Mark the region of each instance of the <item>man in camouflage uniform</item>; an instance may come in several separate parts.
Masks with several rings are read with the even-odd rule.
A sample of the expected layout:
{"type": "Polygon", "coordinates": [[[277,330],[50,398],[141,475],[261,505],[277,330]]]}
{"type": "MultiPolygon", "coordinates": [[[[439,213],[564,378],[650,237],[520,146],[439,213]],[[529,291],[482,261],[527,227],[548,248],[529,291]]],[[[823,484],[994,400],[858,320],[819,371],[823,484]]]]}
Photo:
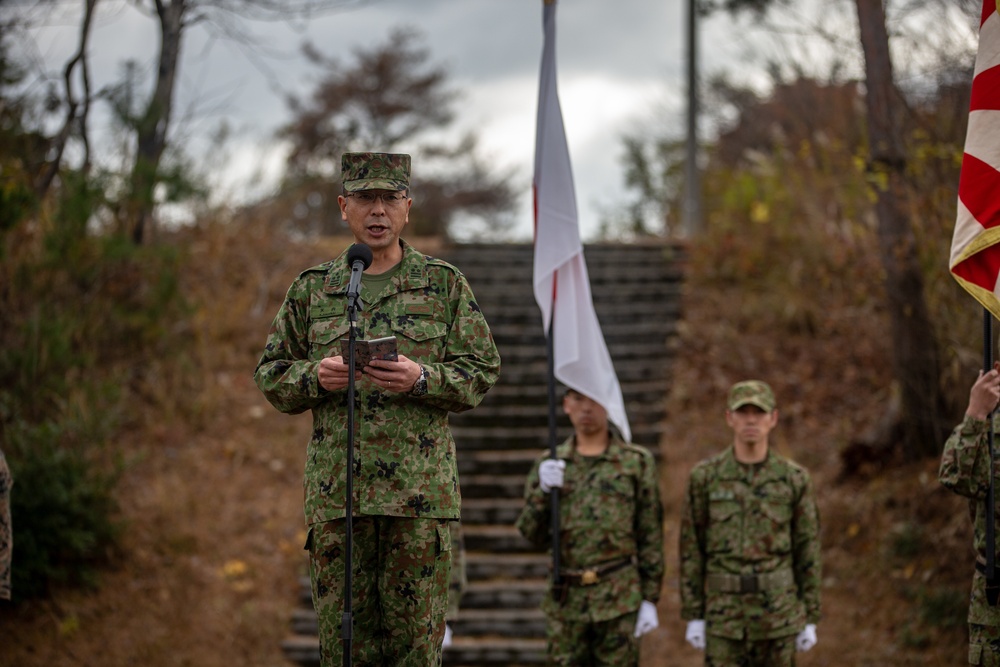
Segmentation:
{"type": "MultiPolygon", "coordinates": [[[[475,408],[499,376],[500,360],[491,332],[465,278],[453,265],[423,255],[400,239],[413,200],[408,197],[410,157],[402,154],[349,153],[342,156],[343,194],[337,201],[356,241],[372,247],[373,261],[364,272],[361,293],[364,308],[358,318],[358,339],[396,336],[398,361],[374,360],[356,375],[354,482],[353,661],[355,665],[424,667],[440,664],[451,563],[451,523],[460,519],[460,496],[455,445],[448,423],[448,412],[475,408]]],[[[341,616],[344,609],[345,472],[348,367],[340,352],[341,340],[348,336],[347,296],[350,272],[345,253],[332,261],[304,271],[292,284],[276,316],[254,379],[274,407],[291,415],[312,409],[314,428],[307,450],[304,492],[313,598],[318,617],[323,667],[342,665],[341,616]]]]}
{"type": "MultiPolygon", "coordinates": [[[[989,604],[986,598],[986,503],[990,480],[989,469],[990,462],[988,430],[989,418],[997,406],[1000,395],[1000,375],[996,367],[986,373],[980,372],[978,379],[972,386],[968,405],[963,422],[955,428],[945,444],[939,471],[939,481],[947,488],[969,499],[969,509],[974,528],[973,546],[976,556],[967,621],[969,625],[969,644],[968,661],[970,665],[1000,666],[1000,608],[989,604]]],[[[994,420],[994,433],[998,429],[994,420]]]]}
{"type": "Polygon", "coordinates": [[[13,540],[10,507],[10,493],[13,482],[4,454],[0,450],[0,599],[11,600],[11,569],[13,540]]]}
{"type": "Polygon", "coordinates": [[[820,552],[818,512],[808,471],[770,451],[768,437],[778,418],[773,391],[766,383],[752,380],[734,384],[729,393],[725,420],[734,432],[733,447],[695,466],[690,475],[680,530],[681,617],[689,621],[685,639],[696,648],[705,650],[706,667],[774,667],[794,665],[795,650],[806,651],[816,644],[816,626],[820,617],[820,552]]]}
{"type": "Polygon", "coordinates": [[[540,456],[527,478],[524,507],[516,524],[522,535],[538,546],[551,546],[551,488],[560,488],[560,586],[550,585],[550,594],[543,598],[542,608],[547,618],[548,653],[550,664],[577,667],[596,666],[625,667],[638,665],[639,637],[658,625],[656,606],[664,573],[662,523],[663,518],[655,459],[647,449],[627,443],[609,431],[606,410],[598,403],[574,390],[567,390],[562,405],[574,428],[574,435],[558,447],[556,459],[540,456]]]}

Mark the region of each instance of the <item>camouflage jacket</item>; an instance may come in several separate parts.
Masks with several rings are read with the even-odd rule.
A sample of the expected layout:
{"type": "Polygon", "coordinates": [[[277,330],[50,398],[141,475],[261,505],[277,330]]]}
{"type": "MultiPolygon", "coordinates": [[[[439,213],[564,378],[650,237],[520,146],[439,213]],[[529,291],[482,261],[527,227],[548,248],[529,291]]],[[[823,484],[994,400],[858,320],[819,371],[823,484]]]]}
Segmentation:
{"type": "MultiPolygon", "coordinates": [[[[955,428],[945,444],[939,470],[939,482],[952,491],[969,499],[969,511],[974,530],[973,546],[978,564],[985,568],[986,558],[986,501],[989,485],[988,420],[979,420],[966,416],[962,423],[955,428]]],[[[985,598],[985,575],[975,568],[967,622],[1000,627],[1000,607],[989,606],[985,598]]],[[[999,464],[994,473],[994,480],[1000,469],[999,464]]],[[[995,416],[994,433],[998,430],[995,416]]],[[[996,536],[1000,542],[1000,526],[996,536]]]]}
{"type": "MultiPolygon", "coordinates": [[[[359,315],[356,329],[359,340],[395,335],[399,353],[422,364],[427,369],[427,394],[420,396],[383,392],[365,376],[355,385],[354,514],[458,519],[461,511],[455,445],[448,423],[448,412],[475,408],[499,377],[500,358],[487,323],[464,276],[447,262],[424,256],[402,241],[403,258],[397,274],[359,315]]],[[[319,360],[340,354],[340,341],[348,335],[346,292],[350,275],[345,253],[336,259],[303,272],[292,284],[275,318],[254,378],[259,388],[275,408],[292,415],[312,409],[314,428],[307,450],[304,485],[305,511],[307,526],[345,516],[345,447],[347,427],[346,389],[330,392],[318,385],[319,360]]]]}
{"type": "Polygon", "coordinates": [[[819,622],[821,570],[818,509],[807,470],[771,452],[762,463],[752,467],[738,462],[731,448],[697,465],[691,472],[680,529],[681,618],[705,620],[709,634],[728,638],[757,640],[784,637],[801,631],[805,624],[819,622]],[[755,592],[733,592],[708,585],[710,580],[741,581],[731,575],[762,575],[785,583],[772,583],[755,592]]]}
{"type": "MultiPolygon", "coordinates": [[[[571,571],[633,557],[636,564],[611,573],[594,585],[570,587],[565,602],[560,606],[549,594],[542,599],[545,612],[568,620],[605,621],[637,610],[642,600],[656,602],[659,598],[664,570],[662,525],[663,519],[655,460],[648,449],[612,438],[606,451],[598,457],[587,457],[577,454],[572,436],[557,449],[557,457],[567,461],[560,497],[560,569],[571,571]]],[[[539,486],[538,467],[550,454],[544,453],[535,463],[526,482],[524,507],[516,523],[522,535],[539,547],[551,547],[551,499],[539,486]]]]}

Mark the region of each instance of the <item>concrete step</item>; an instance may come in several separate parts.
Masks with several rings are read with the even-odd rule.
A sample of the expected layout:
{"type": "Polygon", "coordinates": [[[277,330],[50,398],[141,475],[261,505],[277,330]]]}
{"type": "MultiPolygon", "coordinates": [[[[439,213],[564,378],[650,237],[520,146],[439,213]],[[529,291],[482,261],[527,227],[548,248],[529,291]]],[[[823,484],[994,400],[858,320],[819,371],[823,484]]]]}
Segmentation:
{"type": "Polygon", "coordinates": [[[490,498],[519,499],[523,497],[526,473],[508,474],[478,473],[461,475],[460,480],[463,498],[475,499],[490,498]]]}
{"type": "Polygon", "coordinates": [[[282,651],[286,659],[303,667],[320,667],[319,642],[317,635],[293,635],[282,641],[281,645],[282,651]]]}
{"type": "MultiPolygon", "coordinates": [[[[548,429],[534,425],[521,426],[517,425],[501,426],[466,426],[457,420],[451,427],[461,456],[463,451],[487,449],[499,449],[512,446],[530,450],[541,451],[548,448],[548,429]]],[[[662,423],[648,424],[630,422],[633,443],[649,447],[655,453],[663,427],[662,423]]],[[[561,442],[571,434],[567,426],[557,432],[557,442],[561,442]]]]}
{"type": "Polygon", "coordinates": [[[482,581],[470,581],[461,600],[459,618],[466,610],[479,609],[497,609],[532,610],[540,609],[541,600],[547,589],[545,579],[521,579],[501,578],[482,581]]]}
{"type": "MultiPolygon", "coordinates": [[[[478,609],[469,607],[461,610],[457,619],[453,619],[449,623],[456,637],[473,637],[489,635],[499,635],[504,637],[527,638],[545,638],[545,618],[540,609],[500,609],[488,608],[478,609]]],[[[293,611],[291,622],[291,628],[296,637],[305,637],[318,636],[318,626],[317,615],[313,609],[301,607],[293,611]]],[[[311,650],[311,644],[305,643],[307,650],[311,650]]]]}
{"type": "Polygon", "coordinates": [[[505,609],[499,608],[481,609],[467,608],[461,609],[457,618],[449,622],[455,638],[462,637],[479,637],[491,635],[519,638],[545,638],[546,618],[540,609],[505,609]]]}
{"type": "Polygon", "coordinates": [[[522,510],[523,501],[520,496],[512,498],[499,498],[477,497],[465,495],[462,502],[462,520],[463,526],[486,525],[513,525],[522,510]]]}
{"type": "Polygon", "coordinates": [[[466,551],[487,552],[496,554],[523,553],[540,552],[521,535],[513,525],[462,525],[466,551]]]}
{"type": "MultiPolygon", "coordinates": [[[[499,636],[471,637],[458,636],[454,640],[453,645],[444,651],[444,665],[451,667],[526,667],[546,664],[545,640],[536,638],[511,638],[499,636]]],[[[281,644],[282,650],[286,659],[303,667],[320,667],[318,637],[311,635],[297,635],[286,638],[281,644]]]]}
{"type": "MultiPolygon", "coordinates": [[[[458,418],[451,420],[453,424],[474,427],[503,426],[514,422],[520,427],[533,427],[548,430],[549,408],[547,404],[540,403],[533,405],[482,405],[478,408],[463,414],[458,418]]],[[[663,404],[650,404],[636,403],[632,408],[629,396],[624,397],[630,423],[638,423],[661,422],[664,411],[663,404]]],[[[568,427],[568,421],[562,415],[561,407],[556,407],[557,419],[564,421],[568,427]]]]}
{"type": "MultiPolygon", "coordinates": [[[[630,356],[620,359],[616,358],[616,349],[608,345],[618,380],[624,390],[631,383],[646,383],[658,381],[668,376],[669,366],[666,347],[653,356],[641,357],[630,356]]],[[[527,358],[520,357],[517,364],[508,364],[503,366],[501,374],[502,381],[506,384],[522,385],[527,386],[534,385],[547,386],[548,361],[544,349],[539,349],[537,354],[527,358]]],[[[503,364],[503,350],[500,349],[501,359],[503,364]]],[[[488,393],[484,402],[490,398],[488,393]]]]}
{"type": "MultiPolygon", "coordinates": [[[[671,273],[680,278],[687,255],[686,244],[682,241],[671,241],[657,240],[648,244],[616,243],[585,244],[583,248],[584,256],[592,280],[607,279],[600,271],[607,271],[618,277],[624,271],[623,267],[633,270],[640,267],[655,266],[665,273],[671,273]]],[[[438,256],[453,264],[466,273],[482,266],[512,268],[532,270],[534,261],[534,250],[532,244],[522,243],[500,244],[472,243],[468,244],[454,244],[442,249],[438,256]]]]}
{"type": "MultiPolygon", "coordinates": [[[[542,403],[547,406],[548,396],[548,389],[547,382],[525,385],[519,385],[506,381],[504,375],[505,367],[496,385],[490,389],[483,402],[476,410],[483,409],[483,405],[490,403],[502,403],[506,405],[535,404],[542,403]]],[[[629,397],[633,400],[660,402],[669,390],[670,384],[666,377],[652,379],[644,382],[630,382],[626,384],[629,397]]],[[[557,387],[556,401],[560,401],[561,395],[557,387]]]]}
{"type": "MultiPolygon", "coordinates": [[[[610,333],[617,333],[625,323],[636,323],[640,320],[635,316],[640,313],[654,314],[657,319],[671,321],[679,319],[680,293],[640,298],[634,294],[615,295],[616,302],[596,301],[601,295],[593,295],[595,310],[603,333],[607,328],[610,333]]],[[[484,313],[492,331],[495,326],[501,333],[511,330],[506,327],[525,328],[535,336],[543,336],[541,316],[536,302],[524,302],[522,294],[514,304],[507,303],[498,297],[483,299],[479,298],[480,288],[477,292],[477,302],[484,313]]],[[[525,332],[514,332],[518,337],[525,332]]]]}
{"type": "Polygon", "coordinates": [[[546,664],[545,640],[534,638],[511,638],[499,636],[492,636],[468,638],[459,636],[455,638],[452,646],[445,650],[443,664],[448,667],[532,667],[546,664]]]}
{"type": "MultiPolygon", "coordinates": [[[[650,273],[647,279],[640,282],[615,282],[599,283],[591,282],[591,292],[592,300],[599,315],[604,305],[616,302],[641,303],[676,304],[680,302],[682,291],[681,283],[661,281],[658,275],[650,273]]],[[[475,280],[470,279],[477,302],[488,316],[501,312],[497,308],[502,306],[504,313],[530,312],[533,308],[537,316],[539,312],[537,302],[534,297],[531,276],[515,281],[496,279],[491,281],[475,280]]]]}
{"type": "Polygon", "coordinates": [[[548,575],[551,568],[551,559],[548,554],[538,553],[516,553],[498,554],[487,552],[466,552],[466,570],[469,581],[497,581],[505,579],[544,580],[548,575]]]}
{"type": "Polygon", "coordinates": [[[460,475],[485,474],[501,474],[526,476],[537,457],[541,454],[542,450],[513,449],[508,451],[484,450],[473,450],[463,453],[458,458],[458,467],[460,475]]]}
{"type": "MultiPolygon", "coordinates": [[[[648,363],[652,359],[661,358],[665,353],[667,342],[667,337],[660,335],[652,336],[647,338],[633,333],[623,333],[618,340],[605,336],[605,341],[615,364],[624,363],[637,358],[644,360],[648,363]]],[[[529,362],[537,359],[540,351],[544,356],[544,343],[505,343],[499,342],[498,349],[503,363],[515,363],[523,360],[529,362]]]]}

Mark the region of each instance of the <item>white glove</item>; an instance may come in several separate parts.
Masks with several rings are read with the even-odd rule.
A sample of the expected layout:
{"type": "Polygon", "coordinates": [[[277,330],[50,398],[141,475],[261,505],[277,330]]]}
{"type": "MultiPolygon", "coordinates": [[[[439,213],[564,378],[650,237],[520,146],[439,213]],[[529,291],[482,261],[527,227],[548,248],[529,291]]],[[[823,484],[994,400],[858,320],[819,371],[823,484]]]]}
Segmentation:
{"type": "Polygon", "coordinates": [[[705,620],[692,620],[688,622],[685,636],[685,640],[694,648],[700,650],[704,650],[706,645],[705,628],[705,620]]]}
{"type": "Polygon", "coordinates": [[[563,485],[566,463],[564,460],[552,459],[546,459],[540,463],[539,472],[540,488],[545,493],[549,493],[552,488],[561,488],[563,485]]]}
{"type": "Polygon", "coordinates": [[[801,632],[796,637],[795,643],[797,652],[807,652],[817,644],[816,624],[807,624],[801,632]]]}
{"type": "Polygon", "coordinates": [[[445,629],[444,636],[442,644],[442,648],[446,648],[452,645],[452,631],[449,625],[446,623],[445,629]]]}
{"type": "Polygon", "coordinates": [[[634,636],[638,638],[650,631],[658,627],[658,616],[655,604],[649,601],[643,600],[638,611],[638,615],[634,632],[634,636]]]}

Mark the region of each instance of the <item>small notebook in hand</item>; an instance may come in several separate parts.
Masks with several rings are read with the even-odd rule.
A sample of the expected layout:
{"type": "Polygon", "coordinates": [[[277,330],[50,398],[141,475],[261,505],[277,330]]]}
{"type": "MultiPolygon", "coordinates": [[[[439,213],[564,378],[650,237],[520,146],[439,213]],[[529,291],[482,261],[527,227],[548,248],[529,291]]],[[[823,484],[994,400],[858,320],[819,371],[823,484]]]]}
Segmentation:
{"type": "MultiPolygon", "coordinates": [[[[397,361],[396,337],[391,336],[369,340],[355,340],[355,358],[356,368],[360,369],[369,364],[370,359],[380,359],[397,361]]],[[[341,350],[344,363],[348,363],[349,343],[348,339],[342,339],[341,344],[341,350]]]]}

